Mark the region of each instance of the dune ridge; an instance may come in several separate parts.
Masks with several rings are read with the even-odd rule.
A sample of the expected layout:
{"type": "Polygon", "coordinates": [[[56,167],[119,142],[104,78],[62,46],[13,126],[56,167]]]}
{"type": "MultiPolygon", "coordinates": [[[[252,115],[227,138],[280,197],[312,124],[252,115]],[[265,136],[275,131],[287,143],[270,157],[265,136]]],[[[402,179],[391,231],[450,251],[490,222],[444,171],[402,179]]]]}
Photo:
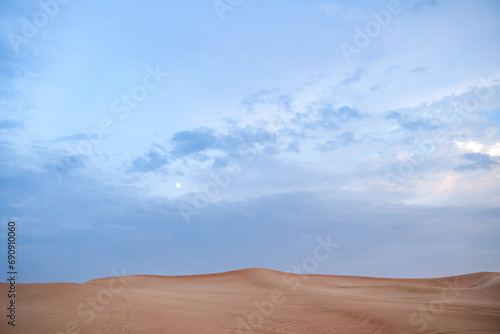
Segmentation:
{"type": "MultiPolygon", "coordinates": [[[[154,333],[363,333],[500,333],[500,273],[484,272],[450,277],[417,279],[373,278],[369,277],[291,274],[267,269],[252,268],[219,273],[182,276],[161,276],[143,275],[112,277],[91,280],[82,284],[66,283],[18,284],[17,317],[15,330],[4,320],[0,325],[0,333],[69,333],[73,334],[154,333]]],[[[0,283],[2,296],[7,296],[7,283],[0,283]]]]}

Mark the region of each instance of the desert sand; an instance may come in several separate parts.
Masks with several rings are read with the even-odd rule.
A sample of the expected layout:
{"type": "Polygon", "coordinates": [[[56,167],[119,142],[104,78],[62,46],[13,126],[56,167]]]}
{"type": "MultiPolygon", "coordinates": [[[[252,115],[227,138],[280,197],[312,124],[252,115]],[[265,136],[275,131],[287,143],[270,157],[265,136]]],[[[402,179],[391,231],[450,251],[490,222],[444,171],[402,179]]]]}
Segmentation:
{"type": "MultiPolygon", "coordinates": [[[[500,273],[485,272],[445,278],[423,279],[395,279],[318,275],[297,275],[264,269],[246,269],[222,273],[190,276],[127,276],[97,279],[81,284],[65,283],[17,284],[16,328],[7,324],[8,318],[4,315],[0,324],[0,333],[78,333],[82,334],[165,333],[349,333],[500,333],[500,273]]],[[[3,314],[7,314],[7,282],[0,285],[3,314]]]]}

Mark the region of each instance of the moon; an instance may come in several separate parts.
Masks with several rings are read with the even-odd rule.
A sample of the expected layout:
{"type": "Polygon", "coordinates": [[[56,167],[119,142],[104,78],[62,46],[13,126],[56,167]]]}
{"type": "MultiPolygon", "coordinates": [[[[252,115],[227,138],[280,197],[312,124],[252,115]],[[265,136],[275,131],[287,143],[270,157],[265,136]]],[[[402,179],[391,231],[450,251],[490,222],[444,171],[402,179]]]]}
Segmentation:
{"type": "Polygon", "coordinates": [[[175,184],[176,188],[180,188],[181,186],[181,184],[179,183],[177,183],[175,184]]]}

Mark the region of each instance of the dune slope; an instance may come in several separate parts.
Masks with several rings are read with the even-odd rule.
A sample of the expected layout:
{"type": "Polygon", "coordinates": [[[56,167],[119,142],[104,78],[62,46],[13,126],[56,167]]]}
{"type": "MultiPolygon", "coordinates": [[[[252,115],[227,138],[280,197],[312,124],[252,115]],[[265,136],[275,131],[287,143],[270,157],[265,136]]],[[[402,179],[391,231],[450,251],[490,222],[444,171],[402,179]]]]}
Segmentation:
{"type": "MultiPolygon", "coordinates": [[[[262,269],[246,269],[218,274],[168,277],[154,276],[128,276],[98,279],[81,284],[60,283],[40,284],[18,284],[16,327],[8,326],[5,315],[0,325],[0,333],[71,333],[76,334],[173,333],[345,333],[500,333],[500,273],[478,273],[454,277],[430,279],[394,279],[315,275],[297,275],[262,269]]],[[[7,296],[7,283],[1,283],[1,296],[7,296]]],[[[8,298],[3,298],[5,307],[8,298]]]]}

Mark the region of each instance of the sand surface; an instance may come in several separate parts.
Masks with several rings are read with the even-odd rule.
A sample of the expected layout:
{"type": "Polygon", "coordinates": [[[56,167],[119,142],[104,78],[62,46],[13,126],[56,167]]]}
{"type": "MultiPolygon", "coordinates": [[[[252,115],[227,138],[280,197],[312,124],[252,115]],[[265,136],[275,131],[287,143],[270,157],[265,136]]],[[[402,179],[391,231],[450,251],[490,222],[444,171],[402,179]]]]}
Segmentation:
{"type": "Polygon", "coordinates": [[[37,284],[17,284],[16,327],[7,325],[7,283],[0,284],[3,310],[0,333],[79,333],[83,334],[168,333],[351,333],[500,333],[500,273],[478,273],[454,277],[429,279],[395,279],[314,275],[295,275],[264,269],[247,269],[217,274],[169,277],[153,276],[126,276],[93,280],[83,284],[61,283],[37,284]]]}

